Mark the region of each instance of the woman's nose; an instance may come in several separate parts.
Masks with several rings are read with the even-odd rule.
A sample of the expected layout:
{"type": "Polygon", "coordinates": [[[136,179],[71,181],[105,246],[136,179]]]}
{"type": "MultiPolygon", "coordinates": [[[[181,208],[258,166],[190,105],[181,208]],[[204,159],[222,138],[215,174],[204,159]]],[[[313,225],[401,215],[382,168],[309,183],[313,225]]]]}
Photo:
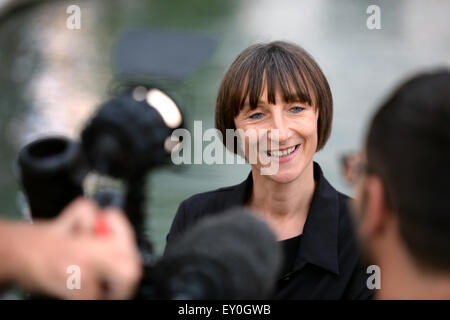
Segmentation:
{"type": "Polygon", "coordinates": [[[289,128],[289,121],[286,119],[281,115],[274,115],[272,118],[271,133],[274,133],[273,129],[276,129],[278,133],[278,139],[280,143],[287,140],[291,135],[291,131],[289,128]]]}

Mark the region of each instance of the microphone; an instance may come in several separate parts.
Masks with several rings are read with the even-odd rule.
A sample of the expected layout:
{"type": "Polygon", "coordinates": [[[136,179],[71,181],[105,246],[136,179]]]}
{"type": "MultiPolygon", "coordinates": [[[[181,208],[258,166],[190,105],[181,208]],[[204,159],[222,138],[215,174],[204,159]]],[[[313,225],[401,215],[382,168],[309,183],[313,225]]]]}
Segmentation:
{"type": "Polygon", "coordinates": [[[179,237],[176,241],[167,248],[164,256],[147,274],[151,275],[155,291],[153,295],[159,299],[184,300],[267,299],[273,291],[282,262],[282,253],[275,236],[267,224],[243,208],[234,208],[216,216],[203,219],[190,230],[179,237]]]}

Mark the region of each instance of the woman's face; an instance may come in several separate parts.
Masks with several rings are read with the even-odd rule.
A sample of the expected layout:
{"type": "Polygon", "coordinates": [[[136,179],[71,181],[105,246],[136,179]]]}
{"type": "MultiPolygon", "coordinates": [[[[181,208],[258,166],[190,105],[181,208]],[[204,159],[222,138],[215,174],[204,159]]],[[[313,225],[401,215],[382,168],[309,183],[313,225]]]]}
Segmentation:
{"type": "Polygon", "coordinates": [[[260,98],[257,109],[251,110],[247,100],[244,107],[234,120],[237,129],[248,130],[255,130],[259,138],[257,151],[258,157],[258,161],[249,161],[249,144],[251,147],[251,142],[246,136],[245,151],[246,159],[255,167],[259,170],[263,167],[267,167],[267,161],[273,162],[274,160],[278,164],[277,169],[274,174],[267,175],[268,178],[280,183],[288,183],[298,178],[311,163],[316,150],[318,141],[317,130],[318,110],[313,107],[303,103],[284,103],[281,95],[277,92],[276,99],[277,104],[269,104],[267,101],[267,94],[265,89],[260,98]],[[273,145],[277,146],[270,134],[274,129],[278,129],[278,147],[273,148],[273,145]],[[267,131],[267,135],[262,134],[267,131]]]}

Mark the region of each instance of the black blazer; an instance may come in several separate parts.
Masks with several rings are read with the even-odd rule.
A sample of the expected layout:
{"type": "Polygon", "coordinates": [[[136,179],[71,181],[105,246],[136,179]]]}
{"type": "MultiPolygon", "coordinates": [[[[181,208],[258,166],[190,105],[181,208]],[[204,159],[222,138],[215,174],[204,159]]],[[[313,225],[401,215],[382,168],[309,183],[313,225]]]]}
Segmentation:
{"type": "MultiPolygon", "coordinates": [[[[360,256],[356,243],[349,212],[349,197],[335,190],[325,178],[319,165],[314,162],[314,178],[317,183],[310,209],[304,227],[301,241],[296,254],[294,265],[291,272],[279,279],[273,299],[370,299],[373,292],[367,288],[366,281],[370,274],[366,274],[366,269],[360,262],[360,256]]],[[[237,185],[195,195],[182,202],[179,207],[167,238],[167,245],[171,244],[175,238],[196,223],[199,219],[216,214],[233,207],[245,205],[251,194],[253,183],[251,172],[245,181],[237,185]]]]}

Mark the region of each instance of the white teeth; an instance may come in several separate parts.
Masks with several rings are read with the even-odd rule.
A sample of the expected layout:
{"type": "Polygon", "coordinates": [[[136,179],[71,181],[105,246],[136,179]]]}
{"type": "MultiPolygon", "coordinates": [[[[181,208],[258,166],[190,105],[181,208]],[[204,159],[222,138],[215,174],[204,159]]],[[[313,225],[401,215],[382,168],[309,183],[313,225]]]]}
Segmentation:
{"type": "Polygon", "coordinates": [[[269,154],[270,156],[275,157],[281,157],[286,156],[290,154],[294,151],[296,147],[294,146],[290,148],[282,151],[276,150],[270,151],[269,154]]]}

